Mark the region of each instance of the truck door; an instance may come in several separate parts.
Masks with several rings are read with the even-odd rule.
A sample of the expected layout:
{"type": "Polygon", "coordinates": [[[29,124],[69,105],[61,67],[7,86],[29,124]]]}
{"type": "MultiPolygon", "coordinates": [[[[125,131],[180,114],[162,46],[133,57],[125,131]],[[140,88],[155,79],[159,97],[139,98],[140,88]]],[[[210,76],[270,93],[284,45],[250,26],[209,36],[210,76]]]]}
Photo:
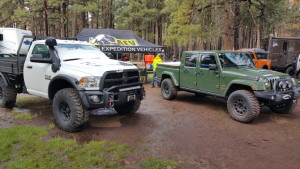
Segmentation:
{"type": "Polygon", "coordinates": [[[48,46],[47,46],[43,44],[36,44],[32,50],[31,55],[29,50],[29,52],[25,62],[24,69],[24,78],[25,84],[27,88],[27,91],[31,94],[43,97],[48,98],[48,86],[52,77],[54,77],[54,74],[51,69],[51,63],[43,63],[42,59],[50,59],[50,56],[48,46]],[[29,59],[34,56],[35,57],[41,57],[41,62],[33,62],[29,59]]]}
{"type": "Polygon", "coordinates": [[[209,70],[209,65],[212,64],[218,65],[220,63],[215,59],[217,58],[215,54],[201,54],[200,57],[200,65],[197,72],[196,71],[197,78],[198,90],[212,93],[216,93],[220,94],[220,71],[218,68],[215,70],[209,70]]]}
{"type": "Polygon", "coordinates": [[[192,89],[196,89],[197,85],[196,70],[197,60],[198,54],[187,54],[185,58],[184,64],[181,66],[180,71],[180,87],[182,87],[192,89]]]}

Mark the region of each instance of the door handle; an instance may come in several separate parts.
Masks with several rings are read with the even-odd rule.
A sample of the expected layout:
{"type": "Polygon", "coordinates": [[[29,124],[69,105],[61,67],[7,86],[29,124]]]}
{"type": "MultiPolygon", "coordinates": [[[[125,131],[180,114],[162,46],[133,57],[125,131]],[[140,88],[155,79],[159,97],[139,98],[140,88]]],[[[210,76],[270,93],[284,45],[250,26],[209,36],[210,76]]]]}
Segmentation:
{"type": "Polygon", "coordinates": [[[201,75],[205,74],[201,71],[200,71],[195,74],[197,75],[201,75]]]}
{"type": "Polygon", "coordinates": [[[186,73],[190,72],[186,69],[182,72],[186,73]]]}
{"type": "Polygon", "coordinates": [[[30,66],[27,66],[27,68],[32,69],[34,67],[30,66]]]}

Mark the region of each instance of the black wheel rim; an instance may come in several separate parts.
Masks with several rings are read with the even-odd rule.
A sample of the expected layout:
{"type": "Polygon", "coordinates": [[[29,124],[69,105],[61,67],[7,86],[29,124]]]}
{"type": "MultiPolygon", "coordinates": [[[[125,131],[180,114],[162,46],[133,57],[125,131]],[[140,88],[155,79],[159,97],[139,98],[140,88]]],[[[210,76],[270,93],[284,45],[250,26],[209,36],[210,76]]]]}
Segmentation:
{"type": "Polygon", "coordinates": [[[59,105],[59,111],[64,121],[66,121],[70,120],[71,112],[69,105],[65,102],[61,102],[59,105]]]}
{"type": "Polygon", "coordinates": [[[1,87],[0,88],[0,99],[4,98],[3,97],[3,91],[1,87]]]}
{"type": "Polygon", "coordinates": [[[170,89],[168,85],[164,85],[163,90],[164,88],[164,93],[167,95],[171,94],[170,93],[170,89]]]}
{"type": "Polygon", "coordinates": [[[234,102],[234,108],[237,115],[242,116],[246,114],[247,108],[245,100],[241,99],[242,98],[237,98],[234,102]]]}

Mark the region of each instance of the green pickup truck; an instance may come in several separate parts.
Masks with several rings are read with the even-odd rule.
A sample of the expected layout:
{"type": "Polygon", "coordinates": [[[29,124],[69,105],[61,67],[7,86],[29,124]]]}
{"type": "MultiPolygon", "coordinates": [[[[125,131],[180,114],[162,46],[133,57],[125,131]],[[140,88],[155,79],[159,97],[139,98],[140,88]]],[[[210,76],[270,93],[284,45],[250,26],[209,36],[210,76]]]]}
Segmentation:
{"type": "Polygon", "coordinates": [[[204,96],[208,95],[223,98],[227,100],[227,108],[232,118],[240,122],[246,123],[251,121],[259,115],[260,111],[260,106],[265,105],[269,107],[272,112],[279,113],[290,113],[295,108],[300,91],[300,87],[297,87],[297,82],[286,74],[268,70],[256,68],[251,58],[249,53],[237,51],[184,51],[179,62],[167,62],[158,64],[157,69],[157,78],[160,83],[162,97],[167,100],[171,100],[175,99],[179,90],[186,91],[194,93],[198,96],[204,96]]]}

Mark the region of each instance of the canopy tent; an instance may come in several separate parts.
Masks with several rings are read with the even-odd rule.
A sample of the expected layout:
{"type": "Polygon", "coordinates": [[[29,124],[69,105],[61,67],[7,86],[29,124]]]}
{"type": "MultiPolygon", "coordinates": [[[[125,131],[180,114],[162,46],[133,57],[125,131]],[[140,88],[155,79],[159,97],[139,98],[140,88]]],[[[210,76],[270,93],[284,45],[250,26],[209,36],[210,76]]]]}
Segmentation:
{"type": "Polygon", "coordinates": [[[92,43],[100,48],[103,52],[122,53],[164,53],[165,51],[164,47],[162,46],[156,45],[151,43],[144,40],[140,37],[136,35],[133,31],[129,30],[104,29],[94,29],[84,28],[77,36],[76,38],[81,41],[86,41],[92,43]]]}

